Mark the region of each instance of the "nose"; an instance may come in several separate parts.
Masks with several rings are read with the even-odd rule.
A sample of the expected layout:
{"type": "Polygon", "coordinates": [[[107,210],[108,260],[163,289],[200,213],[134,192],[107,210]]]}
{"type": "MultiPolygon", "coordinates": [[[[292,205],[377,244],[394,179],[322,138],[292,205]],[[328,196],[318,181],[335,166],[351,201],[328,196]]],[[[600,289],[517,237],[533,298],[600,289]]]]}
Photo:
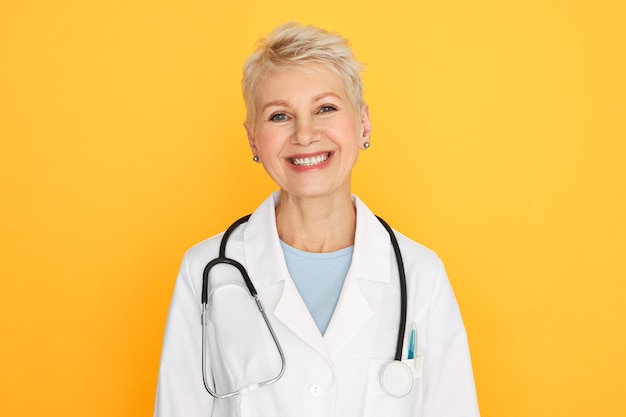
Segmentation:
{"type": "Polygon", "coordinates": [[[297,144],[303,146],[307,146],[316,140],[316,129],[313,122],[310,118],[301,118],[296,121],[294,131],[292,137],[292,144],[297,144]]]}

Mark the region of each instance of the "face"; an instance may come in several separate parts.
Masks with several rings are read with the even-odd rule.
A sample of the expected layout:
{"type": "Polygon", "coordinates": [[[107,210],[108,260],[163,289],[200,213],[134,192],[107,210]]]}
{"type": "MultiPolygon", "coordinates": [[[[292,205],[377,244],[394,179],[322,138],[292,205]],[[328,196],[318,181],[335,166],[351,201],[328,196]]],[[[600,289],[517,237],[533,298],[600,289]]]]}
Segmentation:
{"type": "Polygon", "coordinates": [[[348,97],[342,79],[338,74],[321,64],[311,64],[296,68],[272,73],[262,80],[256,93],[256,114],[253,128],[246,125],[249,142],[254,155],[258,156],[266,171],[279,186],[282,192],[294,197],[313,197],[328,196],[338,193],[350,193],[351,172],[357,160],[359,149],[364,149],[363,144],[368,141],[371,129],[367,107],[355,110],[348,97]]]}

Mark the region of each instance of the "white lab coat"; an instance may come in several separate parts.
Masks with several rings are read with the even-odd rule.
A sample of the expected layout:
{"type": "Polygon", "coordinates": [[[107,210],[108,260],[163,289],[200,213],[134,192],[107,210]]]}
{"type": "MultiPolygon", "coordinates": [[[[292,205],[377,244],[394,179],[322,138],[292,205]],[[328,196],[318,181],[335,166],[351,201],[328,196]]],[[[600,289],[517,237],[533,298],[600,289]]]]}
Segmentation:
{"type": "MultiPolygon", "coordinates": [[[[474,417],[479,415],[466,333],[454,295],[442,264],[435,253],[396,232],[403,257],[407,280],[408,306],[403,358],[406,358],[411,327],[416,325],[418,337],[416,359],[405,361],[413,370],[414,386],[405,398],[394,398],[384,392],[380,382],[381,367],[394,358],[396,346],[400,306],[399,280],[395,258],[388,234],[372,213],[358,198],[354,197],[357,219],[353,258],[337,305],[326,333],[322,337],[289,275],[277,235],[274,208],[280,193],[274,193],[258,208],[247,223],[239,227],[229,239],[226,254],[246,266],[285,354],[286,369],[282,378],[274,384],[230,399],[213,400],[202,384],[200,302],[203,269],[208,262],[217,256],[221,235],[206,240],[191,248],[185,255],[175,287],[165,331],[154,414],[155,417],[249,417],[401,417],[474,417]]],[[[239,375],[250,372],[255,381],[254,360],[246,360],[235,372],[239,375]]],[[[217,380],[223,380],[226,364],[211,364],[217,380]]],[[[258,311],[249,315],[251,323],[263,327],[258,311]]],[[[262,352],[264,342],[252,343],[257,352],[262,352]]],[[[273,372],[274,366],[261,362],[260,368],[267,367],[273,372]]],[[[233,355],[240,355],[239,346],[233,346],[233,355]]]]}

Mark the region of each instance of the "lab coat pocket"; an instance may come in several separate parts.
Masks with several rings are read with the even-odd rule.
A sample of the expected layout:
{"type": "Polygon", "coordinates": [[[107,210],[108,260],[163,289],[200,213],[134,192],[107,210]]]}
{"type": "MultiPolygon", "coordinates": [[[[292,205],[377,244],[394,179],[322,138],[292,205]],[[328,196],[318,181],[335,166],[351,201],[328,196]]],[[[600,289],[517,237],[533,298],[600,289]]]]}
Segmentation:
{"type": "Polygon", "coordinates": [[[413,385],[411,390],[406,396],[399,398],[393,397],[385,392],[382,385],[381,377],[384,367],[391,361],[388,359],[371,359],[369,362],[369,369],[363,416],[368,417],[393,416],[394,417],[422,417],[422,375],[423,355],[413,359],[407,359],[402,361],[411,369],[413,380],[413,385]]]}

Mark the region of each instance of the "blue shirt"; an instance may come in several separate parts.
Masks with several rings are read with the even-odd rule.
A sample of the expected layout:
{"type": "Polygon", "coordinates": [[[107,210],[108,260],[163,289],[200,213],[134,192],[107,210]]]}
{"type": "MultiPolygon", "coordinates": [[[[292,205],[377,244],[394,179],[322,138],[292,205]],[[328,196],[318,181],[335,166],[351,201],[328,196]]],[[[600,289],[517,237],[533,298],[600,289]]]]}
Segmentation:
{"type": "Polygon", "coordinates": [[[302,298],[319,329],[322,335],[325,333],[339,298],[344,281],[351,263],[353,251],[352,246],[332,252],[324,253],[314,253],[302,251],[288,245],[281,241],[281,245],[285,258],[288,270],[302,298]]]}

